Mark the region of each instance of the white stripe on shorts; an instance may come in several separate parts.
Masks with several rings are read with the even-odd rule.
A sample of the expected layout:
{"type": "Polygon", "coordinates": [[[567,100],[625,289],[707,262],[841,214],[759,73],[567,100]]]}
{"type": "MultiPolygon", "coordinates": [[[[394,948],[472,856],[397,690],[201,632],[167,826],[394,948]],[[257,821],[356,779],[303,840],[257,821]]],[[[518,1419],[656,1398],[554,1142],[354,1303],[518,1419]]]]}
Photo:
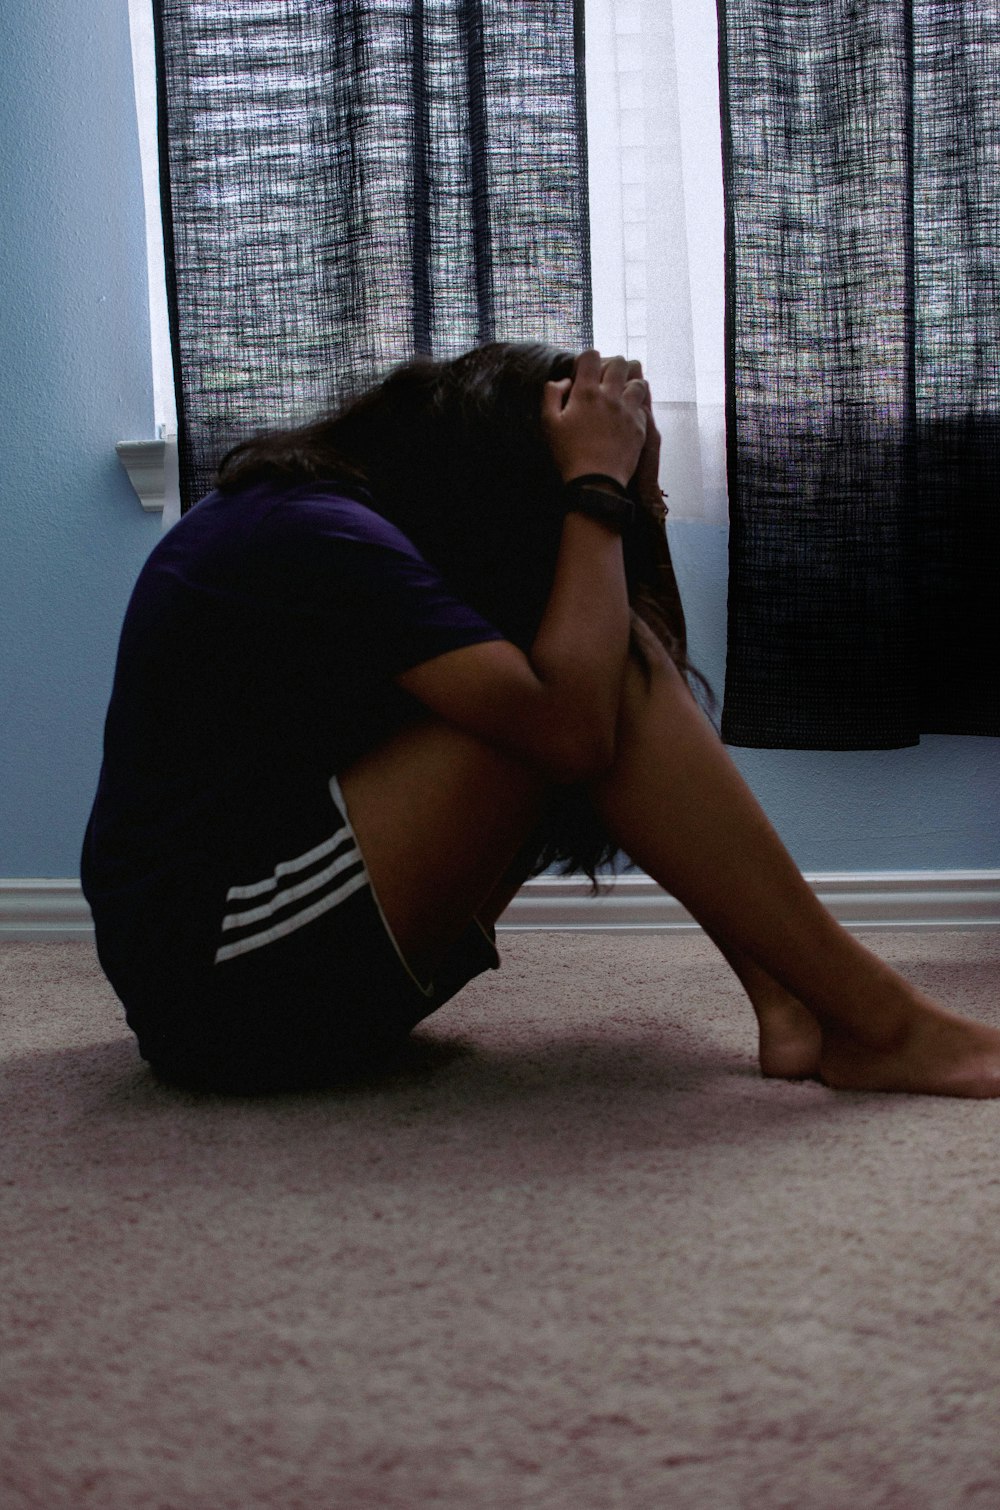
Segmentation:
{"type": "Polygon", "coordinates": [[[353,840],[353,836],[345,824],[336,834],[299,857],[291,860],[280,862],[275,868],[272,874],[260,881],[246,886],[234,886],[227,891],[226,898],[227,902],[242,899],[249,899],[276,889],[281,876],[295,873],[339,847],[347,839],[353,840]]]}
{"type": "Polygon", "coordinates": [[[300,928],[336,905],[367,884],[367,875],[363,870],[303,911],[294,914],[260,933],[255,933],[234,943],[220,947],[215,956],[215,964],[220,963],[263,946],[300,928]]]}
{"type": "Polygon", "coordinates": [[[243,903],[224,916],[221,927],[223,934],[255,924],[261,925],[245,936],[219,948],[215,956],[216,964],[263,946],[300,928],[337,904],[368,882],[359,850],[349,825],[345,823],[334,835],[300,856],[278,863],[271,875],[258,882],[231,887],[225,896],[228,903],[243,903]],[[311,876],[296,882],[295,877],[308,866],[332,854],[332,862],[311,876]],[[276,914],[307,897],[313,900],[277,920],[276,914]],[[347,870],[360,865],[360,872],[335,885],[330,885],[347,870]],[[268,895],[267,900],[250,906],[256,899],[268,895]],[[321,896],[314,895],[323,888],[327,888],[321,896]]]}
{"type": "MultiPolygon", "coordinates": [[[[360,860],[360,853],[348,834],[342,834],[339,847],[348,846],[331,864],[298,884],[286,885],[266,902],[258,906],[235,911],[226,915],[222,923],[222,932],[244,927],[252,923],[271,918],[289,903],[308,895],[360,860]]],[[[227,901],[233,896],[231,891],[227,896],[227,901]]]]}

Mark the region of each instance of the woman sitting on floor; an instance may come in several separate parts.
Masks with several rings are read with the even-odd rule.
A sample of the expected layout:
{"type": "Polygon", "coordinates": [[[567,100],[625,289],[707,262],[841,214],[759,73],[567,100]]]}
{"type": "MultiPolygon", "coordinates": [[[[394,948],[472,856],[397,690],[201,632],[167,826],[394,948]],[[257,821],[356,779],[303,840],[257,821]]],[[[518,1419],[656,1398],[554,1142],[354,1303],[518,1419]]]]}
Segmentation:
{"type": "Polygon", "coordinates": [[[249,1092],[322,1085],[390,1061],[412,1028],[481,971],[498,966],[493,926],[525,879],[554,862],[590,873],[619,849],[676,897],[705,928],[743,982],[759,1020],[760,1064],[765,1075],[815,1077],[834,1087],[1000,1096],[1000,1033],[943,1012],[837,925],[802,878],[693,697],[657,479],[659,440],[639,364],[531,345],[490,345],[451,362],[410,362],[362,398],[313,424],[248,440],[223,459],[217,487],[160,540],[143,569],[126,614],[106,728],[104,761],[81,866],[102,963],[150,1064],[161,1076],[204,1089],[249,1092]]]}

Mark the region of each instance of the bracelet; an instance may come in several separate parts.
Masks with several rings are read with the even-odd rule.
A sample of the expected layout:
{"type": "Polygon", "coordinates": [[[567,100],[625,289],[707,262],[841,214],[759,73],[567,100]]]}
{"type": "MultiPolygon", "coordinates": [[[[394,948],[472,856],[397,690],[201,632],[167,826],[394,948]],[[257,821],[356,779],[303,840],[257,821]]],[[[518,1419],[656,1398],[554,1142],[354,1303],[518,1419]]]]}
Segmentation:
{"type": "MultiPolygon", "coordinates": [[[[585,515],[622,534],[633,525],[635,514],[635,503],[620,485],[616,483],[616,492],[611,492],[604,486],[592,485],[590,479],[599,474],[590,474],[590,478],[575,478],[564,488],[566,513],[575,512],[585,515]]],[[[601,476],[601,483],[616,480],[601,476]]]]}
{"type": "Polygon", "coordinates": [[[607,474],[595,473],[590,473],[577,476],[563,484],[566,490],[571,490],[583,487],[610,489],[620,497],[624,498],[629,496],[626,488],[615,478],[607,474]]]}

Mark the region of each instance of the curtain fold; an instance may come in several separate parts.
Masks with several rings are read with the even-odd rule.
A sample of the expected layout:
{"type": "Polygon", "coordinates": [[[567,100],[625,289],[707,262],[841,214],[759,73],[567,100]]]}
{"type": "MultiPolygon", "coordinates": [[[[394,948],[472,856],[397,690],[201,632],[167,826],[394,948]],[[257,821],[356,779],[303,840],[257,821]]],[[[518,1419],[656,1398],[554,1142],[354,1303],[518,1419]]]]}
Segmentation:
{"type": "Polygon", "coordinates": [[[207,490],[214,463],[233,441],[262,426],[297,422],[371,382],[395,363],[419,352],[445,357],[490,340],[538,339],[581,348],[591,337],[582,0],[191,0],[154,0],[166,260],[178,404],[182,493],[187,506],[207,490]]]}
{"type": "Polygon", "coordinates": [[[729,648],[722,732],[735,745],[795,748],[887,748],[915,744],[921,733],[1000,735],[1000,634],[998,628],[1000,534],[1000,12],[982,0],[719,0],[727,282],[727,420],[731,525],[729,648]]]}

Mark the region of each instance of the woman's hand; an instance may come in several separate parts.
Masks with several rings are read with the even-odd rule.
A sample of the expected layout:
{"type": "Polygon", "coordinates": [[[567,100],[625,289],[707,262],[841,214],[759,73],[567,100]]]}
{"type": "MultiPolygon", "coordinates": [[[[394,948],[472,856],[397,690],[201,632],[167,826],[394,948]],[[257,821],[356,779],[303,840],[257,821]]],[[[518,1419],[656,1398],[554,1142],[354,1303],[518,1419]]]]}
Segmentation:
{"type": "Polygon", "coordinates": [[[651,398],[647,384],[647,419],[644,443],[635,472],[630,484],[630,492],[657,518],[663,519],[667,512],[662,491],[659,484],[659,473],[661,438],[652,411],[651,398]]]}
{"type": "Polygon", "coordinates": [[[642,378],[640,364],[618,356],[604,361],[596,350],[585,351],[577,358],[573,378],[545,384],[542,411],[543,426],[559,471],[565,481],[593,472],[611,476],[625,488],[633,477],[643,451],[651,416],[648,386],[642,378]]]}

